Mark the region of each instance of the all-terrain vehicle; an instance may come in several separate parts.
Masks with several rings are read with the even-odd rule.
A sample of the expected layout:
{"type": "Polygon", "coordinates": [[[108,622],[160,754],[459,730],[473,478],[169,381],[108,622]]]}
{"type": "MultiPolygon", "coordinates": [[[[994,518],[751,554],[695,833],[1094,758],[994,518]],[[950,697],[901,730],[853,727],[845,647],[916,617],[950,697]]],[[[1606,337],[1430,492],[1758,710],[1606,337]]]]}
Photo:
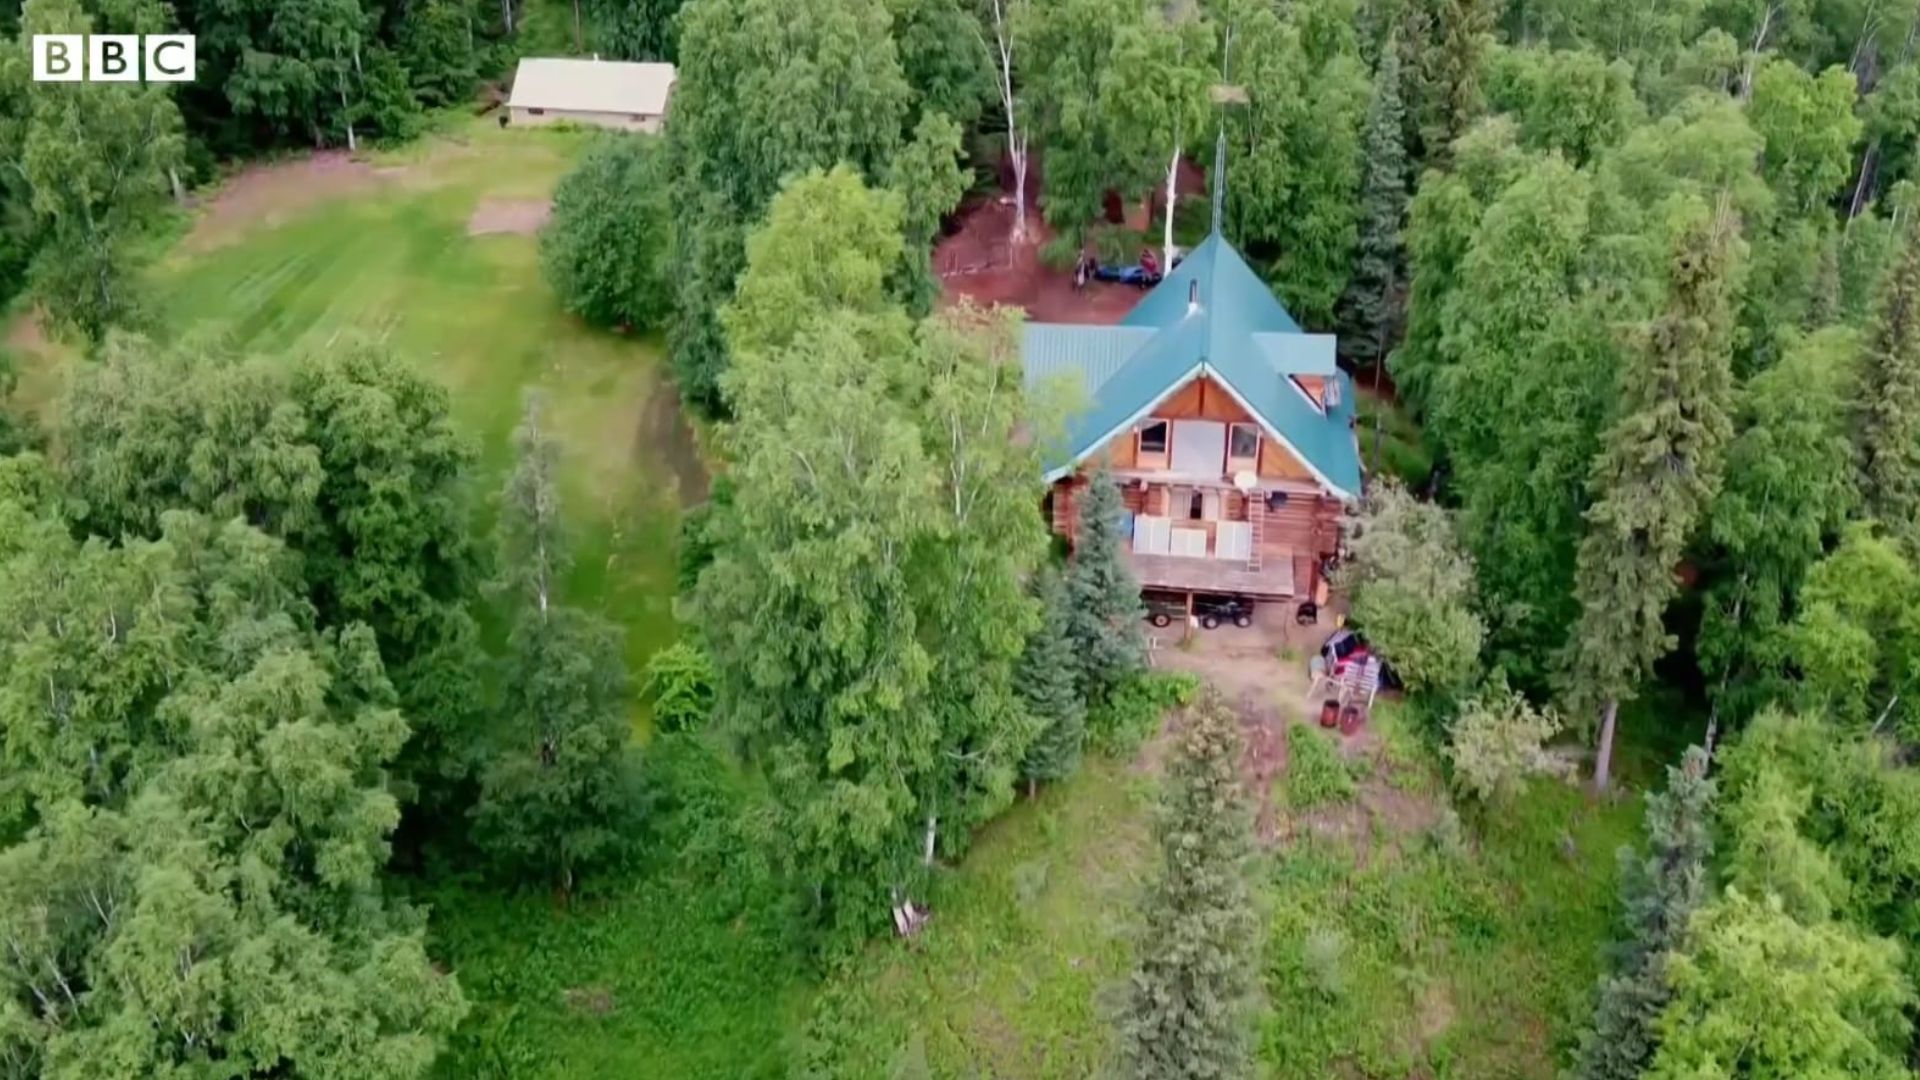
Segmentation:
{"type": "Polygon", "coordinates": [[[1194,609],[1202,627],[1209,630],[1216,628],[1224,621],[1230,621],[1236,626],[1244,628],[1251,626],[1254,607],[1252,601],[1234,597],[1216,596],[1195,596],[1194,609]]]}

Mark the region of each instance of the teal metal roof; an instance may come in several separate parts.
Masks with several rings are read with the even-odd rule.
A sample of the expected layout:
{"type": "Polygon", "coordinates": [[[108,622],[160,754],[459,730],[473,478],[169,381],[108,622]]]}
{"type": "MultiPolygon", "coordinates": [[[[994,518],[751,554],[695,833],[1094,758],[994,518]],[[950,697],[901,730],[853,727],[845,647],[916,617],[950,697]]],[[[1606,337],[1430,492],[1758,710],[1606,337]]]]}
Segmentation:
{"type": "Polygon", "coordinates": [[[1069,365],[1078,365],[1091,402],[1068,422],[1064,458],[1052,471],[1061,472],[1205,368],[1331,485],[1347,496],[1359,495],[1360,466],[1352,429],[1354,394],[1350,379],[1332,366],[1333,337],[1306,334],[1237,252],[1216,231],[1197,247],[1115,327],[1029,324],[1024,342],[1023,362],[1030,385],[1058,375],[1069,365]],[[1290,374],[1317,374],[1339,380],[1338,403],[1323,414],[1290,378],[1290,374]]]}
{"type": "Polygon", "coordinates": [[[1333,335],[1294,333],[1262,333],[1251,334],[1255,347],[1261,351],[1274,371],[1284,375],[1306,375],[1329,376],[1336,372],[1336,343],[1333,335]]]}
{"type": "Polygon", "coordinates": [[[1031,384],[1061,378],[1082,390],[1090,397],[1143,345],[1155,335],[1154,329],[1128,326],[1095,326],[1030,323],[1023,327],[1022,357],[1026,379],[1031,384]]]}

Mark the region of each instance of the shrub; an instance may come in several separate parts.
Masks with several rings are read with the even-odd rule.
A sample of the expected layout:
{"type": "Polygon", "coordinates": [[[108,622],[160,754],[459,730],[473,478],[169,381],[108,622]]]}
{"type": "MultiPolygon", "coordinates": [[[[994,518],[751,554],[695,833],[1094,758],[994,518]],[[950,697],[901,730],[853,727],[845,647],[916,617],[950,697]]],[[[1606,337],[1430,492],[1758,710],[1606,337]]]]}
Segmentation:
{"type": "Polygon", "coordinates": [[[711,660],[702,646],[682,640],[658,652],[648,661],[641,688],[642,699],[650,706],[656,727],[660,732],[687,732],[702,729],[709,719],[716,698],[711,660]]]}
{"type": "Polygon", "coordinates": [[[551,219],[541,234],[541,256],[545,275],[566,309],[597,325],[653,327],[663,319],[670,299],[667,257],[669,214],[664,195],[666,186],[656,138],[648,136],[608,135],[597,142],[556,188],[551,219]]]}
{"type": "Polygon", "coordinates": [[[1288,763],[1285,779],[1288,805],[1298,811],[1349,800],[1355,794],[1355,780],[1353,772],[1331,737],[1314,728],[1296,726],[1290,734],[1288,763]]]}
{"type": "Polygon", "coordinates": [[[1545,742],[1561,729],[1561,720],[1552,709],[1536,709],[1524,696],[1508,687],[1503,677],[1489,684],[1480,694],[1464,703],[1452,726],[1451,743],[1445,752],[1454,767],[1456,781],[1465,792],[1484,801],[1506,800],[1517,794],[1528,777],[1537,773],[1558,771],[1554,759],[1543,750],[1545,742]]]}
{"type": "Polygon", "coordinates": [[[1090,745],[1103,754],[1118,757],[1130,756],[1156,729],[1167,710],[1185,706],[1193,700],[1200,686],[1199,678],[1187,673],[1144,672],[1122,680],[1104,703],[1089,709],[1087,720],[1090,745]]]}
{"type": "Polygon", "coordinates": [[[1343,576],[1352,590],[1352,620],[1392,665],[1411,693],[1449,693],[1471,684],[1486,630],[1471,606],[1475,583],[1473,562],[1459,547],[1444,509],[1416,499],[1395,483],[1385,481],[1370,492],[1364,509],[1352,523],[1352,558],[1343,576]]]}

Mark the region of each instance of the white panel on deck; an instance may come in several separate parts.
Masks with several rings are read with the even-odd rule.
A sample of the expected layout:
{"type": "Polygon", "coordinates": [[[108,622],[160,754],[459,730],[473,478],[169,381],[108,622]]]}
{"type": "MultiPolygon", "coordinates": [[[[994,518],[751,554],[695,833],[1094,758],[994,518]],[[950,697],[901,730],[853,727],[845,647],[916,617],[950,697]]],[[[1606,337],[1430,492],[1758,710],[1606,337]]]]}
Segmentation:
{"type": "Polygon", "coordinates": [[[1170,468],[1174,473],[1191,476],[1221,476],[1224,468],[1227,431],[1227,424],[1220,422],[1182,419],[1173,422],[1173,438],[1170,468]]]}
{"type": "Polygon", "coordinates": [[[1216,524],[1215,557],[1222,560],[1235,560],[1244,561],[1250,557],[1251,549],[1251,525],[1247,522],[1221,521],[1216,524]]]}
{"type": "Polygon", "coordinates": [[[1168,553],[1175,556],[1194,558],[1205,558],[1207,553],[1207,532],[1202,529],[1172,529],[1168,553]]]}
{"type": "Polygon", "coordinates": [[[1169,553],[1169,538],[1171,523],[1169,518],[1142,515],[1135,518],[1133,551],[1137,554],[1150,555],[1164,555],[1169,553]]]}

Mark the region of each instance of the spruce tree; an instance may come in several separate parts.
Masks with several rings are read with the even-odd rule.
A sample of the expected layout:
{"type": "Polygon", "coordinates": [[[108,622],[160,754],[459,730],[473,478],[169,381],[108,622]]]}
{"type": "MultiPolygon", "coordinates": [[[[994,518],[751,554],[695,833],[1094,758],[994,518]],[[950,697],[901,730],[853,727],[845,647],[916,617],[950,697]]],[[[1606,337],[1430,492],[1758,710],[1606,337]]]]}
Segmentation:
{"type": "Polygon", "coordinates": [[[1086,736],[1084,704],[1077,685],[1077,666],[1071,632],[1073,610],[1069,601],[1063,575],[1049,566],[1036,575],[1035,592],[1042,606],[1042,623],[1029,638],[1015,676],[1021,698],[1038,723],[1040,729],[1021,766],[1031,796],[1039,782],[1065,779],[1079,767],[1086,736]]]}
{"type": "Polygon", "coordinates": [[[568,893],[580,871],[613,860],[625,845],[635,789],[629,754],[628,681],[619,629],[603,618],[561,604],[557,591],[571,562],[560,514],[557,471],[558,450],[535,397],[530,398],[514,441],[520,457],[503,493],[499,527],[502,588],[511,603],[512,621],[502,686],[504,747],[483,776],[481,797],[475,808],[475,839],[504,875],[541,875],[568,893]]]}
{"type": "Polygon", "coordinates": [[[1672,996],[1667,971],[1668,956],[1678,947],[1692,915],[1708,895],[1707,861],[1712,851],[1711,813],[1716,785],[1707,777],[1708,759],[1704,749],[1691,747],[1679,767],[1669,767],[1667,791],[1648,796],[1645,817],[1649,848],[1644,858],[1630,848],[1621,849],[1621,889],[1626,937],[1617,943],[1609,972],[1600,979],[1593,1029],[1583,1034],[1572,1080],[1636,1080],[1651,1062],[1658,1044],[1655,1022],[1672,996]]]}
{"type": "Polygon", "coordinates": [[[1146,896],[1144,927],[1119,1033],[1122,1075],[1148,1080],[1236,1077],[1250,1071],[1243,1009],[1252,987],[1253,915],[1245,865],[1251,846],[1251,814],[1237,775],[1243,747],[1237,720],[1216,691],[1207,691],[1188,712],[1178,755],[1170,766],[1156,832],[1163,862],[1146,896]]]}
{"type": "Polygon", "coordinates": [[[1861,414],[1858,425],[1862,489],[1869,511],[1897,535],[1912,542],[1920,532],[1920,309],[1920,218],[1913,218],[1905,231],[1899,261],[1891,270],[1874,324],[1867,339],[1862,368],[1861,414]]]}
{"type": "Polygon", "coordinates": [[[1602,791],[1608,786],[1613,736],[1619,705],[1674,643],[1663,622],[1667,606],[1678,590],[1674,573],[1696,524],[1718,489],[1724,448],[1730,439],[1733,384],[1730,366],[1737,236],[1731,214],[1697,207],[1675,220],[1664,311],[1643,330],[1622,369],[1617,410],[1594,467],[1586,532],[1578,551],[1574,588],[1582,610],[1564,657],[1565,690],[1578,715],[1600,716],[1594,783],[1602,791]]]}
{"type": "Polygon", "coordinates": [[[1390,39],[1381,54],[1368,113],[1365,137],[1365,176],[1363,181],[1361,227],[1355,270],[1345,299],[1345,332],[1354,357],[1378,364],[1385,355],[1395,312],[1394,296],[1401,271],[1402,250],[1401,233],[1407,210],[1407,160],[1403,134],[1404,112],[1400,88],[1400,65],[1396,40],[1390,39]]]}
{"type": "Polygon", "coordinates": [[[1139,586],[1126,561],[1120,525],[1124,509],[1118,488],[1104,466],[1091,475],[1077,506],[1078,524],[1068,579],[1068,593],[1072,608],[1070,636],[1078,659],[1081,695],[1090,707],[1104,704],[1116,688],[1144,667],[1144,644],[1140,623],[1144,615],[1139,586]]]}

